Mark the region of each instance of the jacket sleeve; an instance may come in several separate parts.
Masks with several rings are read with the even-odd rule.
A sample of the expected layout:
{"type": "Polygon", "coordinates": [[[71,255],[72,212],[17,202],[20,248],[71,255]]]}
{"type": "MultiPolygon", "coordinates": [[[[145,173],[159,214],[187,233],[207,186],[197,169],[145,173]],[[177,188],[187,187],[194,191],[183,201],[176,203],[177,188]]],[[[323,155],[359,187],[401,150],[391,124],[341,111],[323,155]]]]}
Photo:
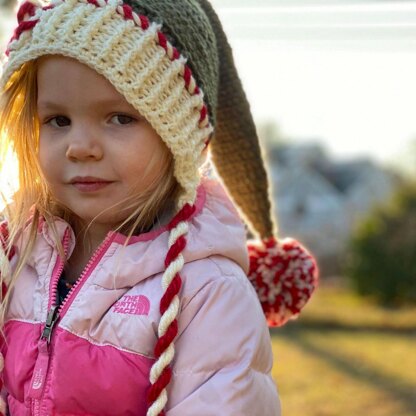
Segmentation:
{"type": "Polygon", "coordinates": [[[197,414],[201,416],[235,415],[242,416],[280,416],[281,412],[277,389],[270,374],[273,362],[270,338],[265,318],[255,292],[242,270],[241,273],[219,277],[202,287],[183,307],[179,324],[179,336],[175,343],[176,356],[173,367],[173,377],[168,389],[167,416],[189,416],[197,414]]]}

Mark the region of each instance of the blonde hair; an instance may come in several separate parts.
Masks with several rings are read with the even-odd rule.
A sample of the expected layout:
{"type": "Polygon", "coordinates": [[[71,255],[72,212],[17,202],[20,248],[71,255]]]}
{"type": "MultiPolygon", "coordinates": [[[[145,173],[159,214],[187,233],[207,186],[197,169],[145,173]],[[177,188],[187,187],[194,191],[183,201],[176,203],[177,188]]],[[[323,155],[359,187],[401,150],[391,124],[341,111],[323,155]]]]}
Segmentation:
{"type": "MultiPolygon", "coordinates": [[[[34,60],[26,63],[12,75],[0,95],[0,176],[5,166],[6,158],[12,153],[17,161],[17,177],[19,185],[11,203],[7,205],[1,215],[8,221],[9,237],[6,254],[9,252],[23,230],[28,232],[23,244],[19,249],[19,257],[12,272],[8,264],[1,264],[0,273],[0,284],[7,283],[8,291],[0,305],[0,329],[3,326],[11,292],[17,278],[25,264],[35,243],[39,220],[42,216],[52,232],[61,256],[66,257],[53,220],[53,216],[58,216],[74,226],[76,220],[70,211],[56,202],[50,192],[42,174],[38,160],[39,138],[39,128],[37,116],[37,81],[38,61],[34,60]]],[[[114,229],[127,234],[126,245],[131,236],[149,230],[157,219],[169,208],[173,208],[182,189],[174,177],[174,158],[166,146],[162,159],[162,168],[157,176],[141,194],[133,194],[109,209],[122,204],[124,208],[135,208],[133,213],[114,229]]],[[[146,169],[145,175],[157,161],[152,159],[146,169]]],[[[99,215],[91,221],[88,227],[99,217],[99,215]]]]}

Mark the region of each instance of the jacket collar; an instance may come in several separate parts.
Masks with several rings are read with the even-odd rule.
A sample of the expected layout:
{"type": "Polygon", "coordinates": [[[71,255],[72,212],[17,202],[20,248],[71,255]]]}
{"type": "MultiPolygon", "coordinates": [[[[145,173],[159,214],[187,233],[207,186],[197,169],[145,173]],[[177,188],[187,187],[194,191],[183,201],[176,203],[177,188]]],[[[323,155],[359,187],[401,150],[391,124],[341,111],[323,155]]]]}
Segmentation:
{"type": "MultiPolygon", "coordinates": [[[[204,177],[198,189],[196,204],[196,210],[189,222],[189,231],[187,235],[187,244],[183,254],[186,263],[217,255],[226,257],[237,263],[247,274],[249,265],[246,243],[246,233],[244,225],[235,208],[222,186],[217,180],[204,177]]],[[[111,241],[112,253],[126,245],[122,263],[127,275],[130,268],[135,269],[135,279],[142,280],[147,277],[164,271],[164,260],[167,253],[169,236],[168,225],[169,219],[165,218],[150,231],[133,237],[126,243],[126,236],[117,232],[110,231],[106,239],[111,241]]],[[[38,228],[39,234],[34,248],[28,259],[28,264],[44,271],[49,263],[52,255],[56,250],[55,238],[45,221],[41,221],[38,228]]],[[[75,235],[70,225],[60,218],[56,218],[55,223],[58,233],[58,237],[63,240],[65,233],[69,233],[68,256],[72,253],[75,243],[75,235]]]]}

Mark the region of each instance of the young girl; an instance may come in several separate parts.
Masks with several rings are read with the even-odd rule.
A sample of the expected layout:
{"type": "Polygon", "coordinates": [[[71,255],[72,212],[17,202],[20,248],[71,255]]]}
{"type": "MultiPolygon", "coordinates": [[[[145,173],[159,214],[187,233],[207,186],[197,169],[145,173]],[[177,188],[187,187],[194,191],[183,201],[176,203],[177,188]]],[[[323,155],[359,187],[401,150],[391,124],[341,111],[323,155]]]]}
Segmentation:
{"type": "Polygon", "coordinates": [[[318,274],[312,257],[294,240],[276,241],[270,210],[267,180],[251,114],[222,27],[208,0],[56,0],[49,4],[23,3],[18,12],[18,26],[7,48],[1,83],[1,155],[12,150],[18,162],[19,189],[3,213],[0,256],[2,287],[1,320],[4,336],[1,348],[4,359],[2,396],[5,400],[0,410],[11,415],[223,415],[280,416],[279,398],[271,376],[272,354],[267,324],[280,325],[298,314],[315,288],[318,274]],[[228,194],[261,242],[246,246],[246,230],[228,194]],[[223,185],[201,169],[209,150],[223,185]]]}

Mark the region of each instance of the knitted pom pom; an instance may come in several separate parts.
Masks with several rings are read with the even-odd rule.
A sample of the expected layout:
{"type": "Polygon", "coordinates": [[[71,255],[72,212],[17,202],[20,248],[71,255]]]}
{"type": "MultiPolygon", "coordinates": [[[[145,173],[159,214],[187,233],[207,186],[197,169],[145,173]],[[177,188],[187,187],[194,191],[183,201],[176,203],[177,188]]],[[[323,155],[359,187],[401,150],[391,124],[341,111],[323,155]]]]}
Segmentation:
{"type": "Polygon", "coordinates": [[[255,241],[248,241],[248,247],[250,263],[249,279],[256,290],[269,326],[282,326],[290,319],[296,318],[311,296],[318,282],[318,270],[315,260],[308,251],[295,240],[291,239],[277,240],[272,237],[261,242],[255,241]]]}

